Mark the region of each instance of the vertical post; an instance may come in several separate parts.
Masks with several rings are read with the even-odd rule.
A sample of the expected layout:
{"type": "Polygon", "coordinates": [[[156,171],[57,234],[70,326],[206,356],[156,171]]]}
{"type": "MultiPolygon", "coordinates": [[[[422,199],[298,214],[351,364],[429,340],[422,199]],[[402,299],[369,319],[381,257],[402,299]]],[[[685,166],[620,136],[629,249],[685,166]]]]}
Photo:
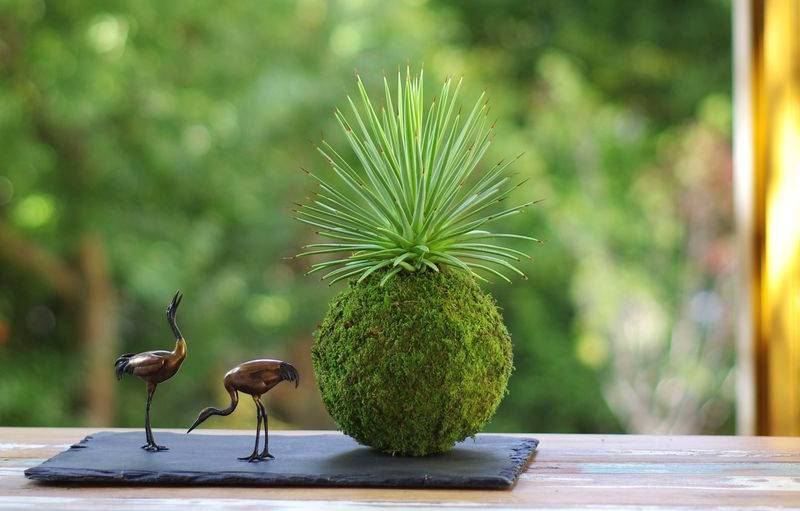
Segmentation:
{"type": "Polygon", "coordinates": [[[740,369],[739,392],[740,432],[777,435],[800,435],[800,0],[741,0],[735,4],[737,113],[736,154],[736,205],[743,269],[739,351],[740,369]]]}
{"type": "Polygon", "coordinates": [[[737,433],[747,435],[754,434],[756,421],[755,346],[755,308],[758,302],[753,296],[757,266],[755,261],[754,238],[755,194],[753,105],[753,38],[751,0],[735,0],[733,8],[734,98],[734,111],[735,115],[733,148],[734,166],[734,206],[737,237],[738,279],[738,302],[736,318],[737,346],[736,409],[737,433]]]}

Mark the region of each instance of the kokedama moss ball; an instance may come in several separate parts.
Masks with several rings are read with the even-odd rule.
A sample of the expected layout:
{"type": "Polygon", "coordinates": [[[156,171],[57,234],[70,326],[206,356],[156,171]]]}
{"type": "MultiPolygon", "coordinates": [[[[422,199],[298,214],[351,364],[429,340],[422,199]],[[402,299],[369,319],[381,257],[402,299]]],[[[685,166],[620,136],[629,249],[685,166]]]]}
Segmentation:
{"type": "Polygon", "coordinates": [[[440,272],[400,273],[380,288],[380,272],[359,283],[353,283],[332,300],[329,310],[317,332],[311,356],[325,407],[344,432],[362,443],[390,453],[406,455],[425,455],[447,451],[457,442],[478,433],[492,416],[505,393],[512,366],[512,345],[501,316],[491,296],[481,290],[472,276],[460,270],[444,270],[440,272]]]}

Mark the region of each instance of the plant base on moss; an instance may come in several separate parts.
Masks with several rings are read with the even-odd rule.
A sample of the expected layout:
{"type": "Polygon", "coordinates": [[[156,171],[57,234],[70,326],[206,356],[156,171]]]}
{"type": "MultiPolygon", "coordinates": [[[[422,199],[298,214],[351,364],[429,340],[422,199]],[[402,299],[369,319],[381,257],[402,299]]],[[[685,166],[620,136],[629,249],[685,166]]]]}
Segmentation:
{"type": "Polygon", "coordinates": [[[402,273],[380,287],[381,271],[360,283],[352,283],[331,302],[330,309],[318,331],[312,351],[314,367],[325,406],[344,432],[362,443],[393,454],[424,455],[447,451],[457,442],[476,434],[492,416],[505,393],[512,366],[512,345],[501,316],[491,296],[481,290],[471,275],[458,269],[439,272],[402,273]]]}

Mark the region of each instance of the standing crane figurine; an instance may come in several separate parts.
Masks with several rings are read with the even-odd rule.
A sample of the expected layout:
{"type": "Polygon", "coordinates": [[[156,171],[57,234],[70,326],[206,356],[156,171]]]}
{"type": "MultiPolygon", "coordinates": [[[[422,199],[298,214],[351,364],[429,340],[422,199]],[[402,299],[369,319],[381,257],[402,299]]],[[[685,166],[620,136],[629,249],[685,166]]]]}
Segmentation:
{"type": "Polygon", "coordinates": [[[152,399],[158,384],[167,380],[177,373],[186,356],[187,350],[186,343],[176,323],[175,316],[183,295],[178,290],[166,310],[167,321],[175,336],[176,342],[174,351],[156,350],[137,354],[129,353],[119,356],[115,362],[116,377],[120,380],[125,373],[134,375],[146,382],[147,394],[145,419],[146,443],[142,448],[151,452],[169,450],[164,446],[157,445],[153,437],[150,420],[150,410],[152,399]]]}
{"type": "Polygon", "coordinates": [[[265,408],[261,401],[261,396],[270,390],[282,381],[294,382],[296,388],[299,383],[299,375],[296,369],[290,364],[284,361],[268,359],[260,359],[242,363],[227,372],[224,378],[224,386],[231,399],[230,405],[224,409],[209,407],[202,410],[193,424],[186,433],[189,433],[212,415],[228,416],[237,408],[239,391],[250,395],[253,399],[256,407],[257,421],[255,444],[253,451],[249,456],[238,458],[249,462],[260,461],[275,457],[269,453],[268,420],[265,408]],[[260,431],[263,418],[264,428],[264,445],[262,453],[258,453],[260,431]]]}

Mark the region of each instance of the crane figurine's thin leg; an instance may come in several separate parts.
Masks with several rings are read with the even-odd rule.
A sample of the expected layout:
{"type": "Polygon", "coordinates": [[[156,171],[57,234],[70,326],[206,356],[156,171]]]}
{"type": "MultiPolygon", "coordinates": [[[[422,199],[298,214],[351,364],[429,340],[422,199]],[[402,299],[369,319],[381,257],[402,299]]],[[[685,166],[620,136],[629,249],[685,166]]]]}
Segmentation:
{"type": "Polygon", "coordinates": [[[273,455],[269,453],[269,442],[268,417],[264,406],[259,397],[257,401],[257,404],[261,412],[263,418],[264,428],[264,447],[262,453],[257,457],[262,460],[267,459],[274,459],[273,455]]]}
{"type": "Polygon", "coordinates": [[[147,387],[146,409],[145,422],[146,444],[141,447],[144,449],[149,449],[153,443],[152,434],[150,424],[150,409],[153,395],[156,387],[148,382],[147,387]]]}
{"type": "Polygon", "coordinates": [[[249,462],[256,461],[258,460],[258,450],[262,416],[260,407],[258,406],[258,402],[257,397],[253,396],[254,401],[256,405],[257,417],[257,423],[255,443],[254,450],[250,455],[246,457],[241,457],[237,459],[241,460],[245,460],[249,462]]]}
{"type": "Polygon", "coordinates": [[[168,448],[164,446],[160,446],[155,443],[151,428],[150,419],[150,411],[152,399],[156,388],[156,384],[148,383],[147,388],[146,415],[145,420],[146,439],[147,443],[141,447],[149,451],[157,451],[168,450],[168,448]]]}

